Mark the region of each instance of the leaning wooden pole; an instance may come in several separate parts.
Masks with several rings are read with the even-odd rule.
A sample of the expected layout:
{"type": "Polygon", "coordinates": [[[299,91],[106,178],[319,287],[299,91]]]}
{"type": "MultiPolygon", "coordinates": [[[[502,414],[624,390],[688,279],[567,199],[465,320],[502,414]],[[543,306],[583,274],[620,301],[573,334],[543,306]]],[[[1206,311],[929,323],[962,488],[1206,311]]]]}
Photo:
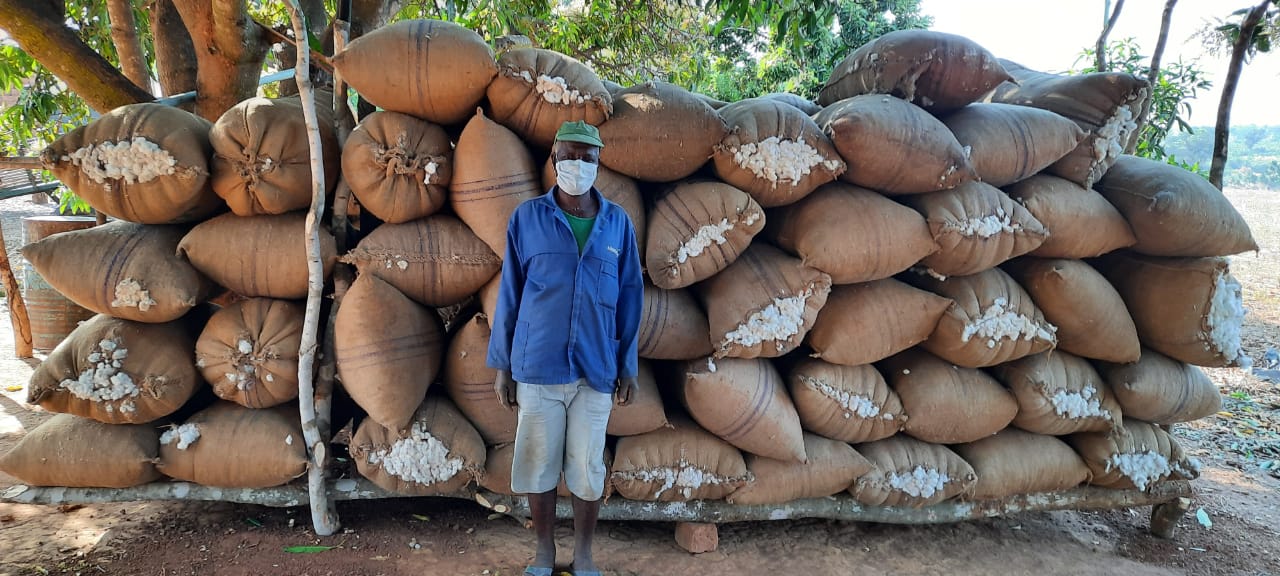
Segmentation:
{"type": "MultiPolygon", "coordinates": [[[[326,486],[327,440],[318,427],[317,400],[323,391],[317,390],[315,374],[319,318],[324,286],[323,264],[321,259],[320,236],[325,205],[325,186],[323,154],[313,88],[309,77],[310,55],[307,50],[299,50],[295,68],[295,78],[303,108],[309,146],[312,181],[312,202],[305,226],[309,277],[307,302],[299,355],[298,377],[299,389],[299,407],[304,438],[310,459],[308,475],[308,483],[313,523],[316,534],[322,536],[333,535],[339,529],[339,520],[326,486]]],[[[289,13],[296,38],[307,38],[305,19],[297,0],[285,0],[284,4],[289,13]]],[[[319,404],[322,409],[329,409],[328,394],[319,404]]],[[[325,413],[323,421],[329,420],[329,415],[325,413]]]]}
{"type": "Polygon", "coordinates": [[[33,358],[33,341],[29,317],[21,292],[11,266],[3,236],[2,224],[0,224],[0,282],[3,282],[10,312],[9,314],[15,338],[15,352],[17,358],[33,358]]]}

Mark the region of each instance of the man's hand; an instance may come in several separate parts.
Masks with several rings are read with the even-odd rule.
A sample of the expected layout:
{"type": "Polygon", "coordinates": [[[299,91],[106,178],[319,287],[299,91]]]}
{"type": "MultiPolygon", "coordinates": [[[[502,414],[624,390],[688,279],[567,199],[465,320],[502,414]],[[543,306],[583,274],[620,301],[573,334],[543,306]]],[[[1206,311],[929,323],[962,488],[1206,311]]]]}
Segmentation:
{"type": "Polygon", "coordinates": [[[638,381],[634,376],[627,378],[619,378],[616,383],[614,394],[618,406],[628,406],[638,393],[638,381]]]}
{"type": "Polygon", "coordinates": [[[511,409],[517,406],[517,401],[516,384],[512,378],[510,372],[498,370],[496,378],[494,388],[496,394],[499,402],[504,408],[511,409]]]}

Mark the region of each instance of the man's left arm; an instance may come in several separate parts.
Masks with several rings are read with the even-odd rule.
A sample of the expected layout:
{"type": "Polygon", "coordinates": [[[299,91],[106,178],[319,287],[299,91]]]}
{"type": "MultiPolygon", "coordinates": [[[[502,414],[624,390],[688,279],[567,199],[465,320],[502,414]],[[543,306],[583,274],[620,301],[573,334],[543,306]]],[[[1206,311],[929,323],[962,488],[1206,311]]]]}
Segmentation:
{"type": "Polygon", "coordinates": [[[637,389],[636,379],[638,374],[638,343],[639,329],[643,311],[643,279],[638,247],[633,226],[628,219],[626,228],[628,237],[619,262],[619,296],[616,323],[620,343],[617,353],[619,404],[629,403],[637,389]]]}

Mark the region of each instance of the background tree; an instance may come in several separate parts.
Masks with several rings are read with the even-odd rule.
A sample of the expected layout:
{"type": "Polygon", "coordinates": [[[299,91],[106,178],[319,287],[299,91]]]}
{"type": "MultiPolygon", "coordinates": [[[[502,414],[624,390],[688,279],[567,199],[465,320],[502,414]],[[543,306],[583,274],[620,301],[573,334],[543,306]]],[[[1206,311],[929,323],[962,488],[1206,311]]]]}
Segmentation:
{"type": "Polygon", "coordinates": [[[1280,23],[1280,11],[1273,9],[1271,0],[1263,0],[1253,7],[1235,11],[1228,20],[1201,35],[1206,41],[1206,46],[1213,50],[1221,50],[1224,44],[1230,44],[1231,57],[1223,84],[1223,91],[1218,110],[1215,130],[1214,149],[1210,171],[1210,181],[1221,190],[1223,186],[1223,177],[1228,157],[1230,114],[1240,75],[1246,62],[1257,53],[1271,51],[1272,37],[1280,23]]]}

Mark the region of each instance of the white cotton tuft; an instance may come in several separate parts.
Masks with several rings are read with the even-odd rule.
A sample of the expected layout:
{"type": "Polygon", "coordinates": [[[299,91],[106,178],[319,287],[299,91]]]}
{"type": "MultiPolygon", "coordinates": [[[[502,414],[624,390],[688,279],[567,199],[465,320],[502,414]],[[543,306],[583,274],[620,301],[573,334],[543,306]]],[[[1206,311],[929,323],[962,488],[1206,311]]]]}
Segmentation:
{"type": "Polygon", "coordinates": [[[1013,309],[1009,308],[1007,299],[1001,297],[995,299],[991,305],[980,311],[982,315],[966,324],[961,336],[962,342],[969,342],[975,335],[987,340],[988,348],[994,348],[999,340],[1023,340],[1030,341],[1036,339],[1052,342],[1056,342],[1057,327],[1047,322],[1040,324],[1013,309]]]}
{"type": "Polygon", "coordinates": [[[668,490],[675,489],[686,499],[691,497],[693,490],[704,486],[725,484],[731,482],[729,478],[719,477],[709,471],[694,467],[683,458],[673,467],[659,467],[626,471],[617,473],[618,477],[627,480],[633,480],[650,483],[657,482],[662,482],[662,486],[657,489],[652,497],[659,498],[668,490]]]}
{"type": "Polygon", "coordinates": [[[765,308],[754,313],[734,330],[727,333],[723,339],[726,343],[752,347],[767,341],[773,341],[780,350],[785,342],[800,332],[803,327],[806,302],[812,294],[812,287],[798,295],[785,298],[774,298],[772,303],[765,308]]]}
{"type": "Polygon", "coordinates": [[[1001,233],[1015,233],[1023,231],[1022,224],[1012,223],[1012,215],[1008,213],[1002,208],[997,208],[996,213],[978,218],[974,218],[958,221],[949,221],[943,224],[943,230],[954,230],[963,236],[970,237],[989,238],[1001,233]]]}
{"type": "Polygon", "coordinates": [[[177,450],[185,450],[197,441],[200,437],[200,432],[197,424],[186,423],[169,429],[162,434],[160,438],[160,444],[164,445],[168,445],[177,440],[177,450]]]}
{"type": "MultiPolygon", "coordinates": [[[[114,401],[138,396],[139,391],[131,376],[121,370],[122,362],[128,355],[128,350],[120,347],[116,341],[104,338],[86,358],[87,366],[76,379],[64,379],[58,385],[78,398],[94,401],[114,401]]],[[[121,411],[133,411],[127,410],[122,404],[121,411]]]]}
{"type": "Polygon", "coordinates": [[[114,291],[114,300],[109,304],[113,307],[133,307],[145,312],[158,303],[151,298],[148,290],[144,289],[140,282],[132,278],[127,278],[116,284],[114,291]]]}
{"type": "Polygon", "coordinates": [[[175,173],[176,159],[155,143],[142,137],[135,137],[130,140],[90,144],[76,150],[64,157],[78,167],[88,177],[100,185],[110,180],[123,180],[127,183],[145,183],[161,176],[167,176],[175,173]]]}
{"type": "Polygon", "coordinates": [[[1093,146],[1093,154],[1096,160],[1102,160],[1119,158],[1124,152],[1124,147],[1128,140],[1131,133],[1138,128],[1133,112],[1129,106],[1122,106],[1095,133],[1096,137],[1093,146]]]}
{"type": "Polygon", "coordinates": [[[820,165],[832,172],[838,171],[842,163],[824,159],[815,148],[805,143],[803,139],[791,140],[772,136],[757,143],[743,144],[733,150],[733,160],[740,167],[749,171],[758,178],[768,180],[775,188],[781,182],[795,183],[809,175],[814,168],[820,165]]]}
{"type": "MultiPolygon", "coordinates": [[[[570,87],[565,79],[561,77],[554,77],[543,74],[538,76],[534,84],[535,91],[548,103],[566,105],[582,105],[590,98],[578,90],[570,87]]],[[[523,72],[520,77],[530,79],[529,72],[523,72]]]]}
{"type": "Polygon", "coordinates": [[[1245,311],[1243,307],[1241,284],[1226,272],[1220,272],[1215,279],[1215,284],[1207,315],[1208,333],[1209,342],[1215,352],[1219,353],[1230,363],[1235,363],[1242,357],[1241,342],[1241,333],[1245,311]]]}
{"type": "Polygon", "coordinates": [[[860,418],[872,418],[880,415],[880,407],[873,402],[870,398],[862,395],[853,394],[847,391],[833,387],[825,381],[807,376],[801,376],[801,380],[813,387],[822,394],[838,403],[844,410],[846,419],[855,415],[860,418]]]}
{"type": "Polygon", "coordinates": [[[1087,385],[1078,392],[1069,391],[1065,389],[1058,389],[1049,399],[1057,415],[1073,419],[1098,417],[1105,418],[1110,418],[1111,414],[1101,406],[1100,395],[1094,385],[1087,385]]]}
{"type": "Polygon", "coordinates": [[[705,225],[701,227],[687,240],[680,246],[675,255],[675,260],[679,263],[685,263],[689,258],[696,257],[702,254],[704,250],[714,244],[723,244],[727,241],[724,234],[734,228],[734,224],[730,223],[726,217],[716,224],[705,225]]]}
{"type": "Polygon", "coordinates": [[[945,474],[936,469],[917,466],[909,472],[902,474],[895,471],[888,475],[888,483],[894,489],[916,498],[930,498],[935,494],[943,491],[950,478],[945,474]]]}
{"type": "Polygon", "coordinates": [[[1116,469],[1123,475],[1131,480],[1137,489],[1144,490],[1149,486],[1170,475],[1172,470],[1167,459],[1161,454],[1149,450],[1135,453],[1124,453],[1113,455],[1106,463],[1106,470],[1116,469]]]}
{"type": "Polygon", "coordinates": [[[430,485],[450,480],[463,469],[464,463],[461,458],[449,457],[449,447],[428,432],[425,423],[415,422],[412,427],[410,437],[398,439],[389,449],[381,449],[370,452],[367,458],[368,464],[378,465],[389,474],[406,481],[424,485],[430,485]]]}

